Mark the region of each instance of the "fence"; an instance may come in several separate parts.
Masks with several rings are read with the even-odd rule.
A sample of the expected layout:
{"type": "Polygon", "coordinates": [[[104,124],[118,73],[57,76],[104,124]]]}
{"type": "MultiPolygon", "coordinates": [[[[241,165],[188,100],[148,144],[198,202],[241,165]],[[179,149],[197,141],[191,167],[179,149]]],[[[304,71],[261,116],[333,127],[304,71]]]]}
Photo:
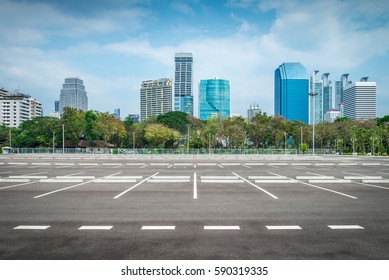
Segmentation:
{"type": "MultiPolygon", "coordinates": [[[[251,155],[258,154],[269,155],[273,154],[278,155],[287,154],[291,155],[302,154],[302,152],[296,149],[188,149],[132,149],[110,148],[64,148],[66,149],[58,148],[54,149],[50,148],[10,148],[8,153],[17,154],[125,154],[132,155],[137,154],[141,155],[154,154],[207,154],[226,155],[230,154],[235,155],[244,154],[251,155]]],[[[334,154],[337,152],[332,149],[315,149],[315,154],[334,154]]],[[[308,150],[305,154],[312,154],[312,150],[308,150]]]]}

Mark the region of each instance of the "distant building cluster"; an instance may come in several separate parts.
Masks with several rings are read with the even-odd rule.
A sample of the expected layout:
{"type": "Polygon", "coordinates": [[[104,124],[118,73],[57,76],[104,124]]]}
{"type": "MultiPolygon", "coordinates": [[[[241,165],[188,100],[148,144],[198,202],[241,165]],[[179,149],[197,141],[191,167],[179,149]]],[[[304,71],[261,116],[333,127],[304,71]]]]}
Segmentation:
{"type": "Polygon", "coordinates": [[[364,77],[358,82],[354,82],[348,81],[349,74],[343,74],[340,80],[335,82],[335,91],[333,91],[332,81],[329,78],[330,73],[323,73],[320,80],[316,80],[316,74],[320,71],[315,71],[309,76],[304,66],[300,63],[284,63],[275,70],[274,87],[274,111],[276,115],[280,115],[292,121],[296,120],[309,124],[325,122],[332,122],[341,117],[346,117],[353,120],[369,120],[377,117],[376,82],[368,82],[368,78],[364,77]]]}
{"type": "Polygon", "coordinates": [[[30,96],[19,92],[20,91],[10,92],[4,89],[0,89],[0,124],[11,127],[17,127],[25,121],[30,120],[35,117],[39,116],[43,116],[42,104],[38,101],[30,96]]]}

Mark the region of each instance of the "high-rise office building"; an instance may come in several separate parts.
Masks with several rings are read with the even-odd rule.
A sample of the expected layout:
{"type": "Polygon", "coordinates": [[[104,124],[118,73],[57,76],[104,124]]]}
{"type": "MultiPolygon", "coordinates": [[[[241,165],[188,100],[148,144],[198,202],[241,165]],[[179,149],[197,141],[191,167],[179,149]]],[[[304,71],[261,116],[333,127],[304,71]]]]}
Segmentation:
{"type": "Polygon", "coordinates": [[[251,104],[250,107],[247,112],[247,117],[249,121],[256,115],[261,113],[261,110],[258,105],[254,104],[251,104]]]}
{"type": "Polygon", "coordinates": [[[301,63],[284,63],[275,70],[275,93],[274,97],[275,115],[280,115],[292,121],[297,120],[308,124],[308,87],[309,83],[307,71],[301,63]]]}
{"type": "Polygon", "coordinates": [[[349,82],[348,79],[349,74],[343,74],[340,81],[336,81],[335,92],[335,108],[338,110],[340,110],[340,104],[344,101],[343,92],[344,87],[348,85],[348,84],[352,82],[349,82]]]}
{"type": "Polygon", "coordinates": [[[227,118],[230,117],[230,81],[221,79],[213,78],[215,79],[202,80],[200,81],[199,90],[199,116],[201,120],[206,120],[215,117],[227,118]]]}
{"type": "Polygon", "coordinates": [[[328,111],[332,109],[332,83],[330,79],[329,81],[329,77],[330,73],[325,73],[322,75],[323,87],[323,103],[322,118],[324,121],[324,114],[328,111]]]}
{"type": "Polygon", "coordinates": [[[139,121],[140,117],[139,114],[128,114],[127,118],[131,119],[133,122],[135,124],[141,122],[139,121]]]}
{"type": "Polygon", "coordinates": [[[121,118],[120,109],[121,108],[116,108],[115,110],[114,108],[114,113],[112,114],[114,114],[116,118],[120,119],[121,118]]]}
{"type": "Polygon", "coordinates": [[[349,84],[345,87],[343,91],[344,103],[344,116],[354,120],[367,120],[377,118],[376,90],[376,82],[368,82],[368,77],[363,77],[360,81],[355,83],[349,84]]]}
{"type": "Polygon", "coordinates": [[[141,121],[145,120],[152,116],[156,116],[162,114],[172,111],[172,79],[163,78],[158,80],[154,80],[142,81],[141,86],[140,93],[141,121]]]}
{"type": "Polygon", "coordinates": [[[59,104],[60,113],[63,113],[64,107],[69,107],[77,109],[84,111],[88,111],[88,101],[87,92],[85,91],[85,87],[82,80],[78,78],[66,78],[60,93],[60,106],[59,104]]]}
{"type": "Polygon", "coordinates": [[[35,117],[39,116],[43,116],[43,111],[41,103],[35,99],[28,95],[19,92],[11,93],[7,91],[3,91],[0,97],[0,124],[2,124],[11,127],[17,127],[25,121],[30,120],[35,117]]]}
{"type": "Polygon", "coordinates": [[[56,113],[60,112],[60,108],[59,110],[60,106],[60,101],[58,100],[56,100],[54,104],[54,112],[56,113]]]}
{"type": "Polygon", "coordinates": [[[175,53],[175,68],[174,91],[174,111],[181,111],[193,116],[193,61],[193,57],[192,53],[175,53]]]}

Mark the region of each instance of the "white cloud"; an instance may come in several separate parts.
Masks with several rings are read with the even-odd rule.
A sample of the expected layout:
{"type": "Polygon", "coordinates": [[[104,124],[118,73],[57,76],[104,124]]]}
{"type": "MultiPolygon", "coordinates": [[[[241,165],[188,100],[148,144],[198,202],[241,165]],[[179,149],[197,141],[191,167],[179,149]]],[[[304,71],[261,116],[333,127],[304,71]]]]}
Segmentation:
{"type": "Polygon", "coordinates": [[[176,0],[171,3],[172,8],[184,14],[189,15],[195,15],[195,14],[194,10],[190,7],[188,3],[183,2],[183,1],[176,0]]]}

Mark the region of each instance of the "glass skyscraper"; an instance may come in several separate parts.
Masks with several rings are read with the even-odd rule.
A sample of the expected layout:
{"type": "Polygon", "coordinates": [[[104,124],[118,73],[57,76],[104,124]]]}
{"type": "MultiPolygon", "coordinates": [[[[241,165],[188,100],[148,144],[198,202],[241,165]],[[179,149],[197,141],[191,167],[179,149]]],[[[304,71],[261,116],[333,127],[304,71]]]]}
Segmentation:
{"type": "Polygon", "coordinates": [[[280,115],[292,121],[297,120],[308,124],[308,118],[309,114],[308,107],[308,95],[309,81],[307,72],[304,66],[300,63],[284,63],[275,70],[274,90],[275,88],[274,101],[274,111],[275,115],[280,115]]]}
{"type": "Polygon", "coordinates": [[[190,53],[175,53],[175,69],[174,92],[174,111],[181,111],[193,116],[193,87],[192,76],[193,55],[190,53]]]}
{"type": "Polygon", "coordinates": [[[89,110],[88,109],[88,100],[87,93],[83,84],[83,80],[76,78],[66,78],[61,91],[60,96],[60,111],[62,114],[65,107],[69,107],[85,111],[89,110]]]}
{"type": "Polygon", "coordinates": [[[203,80],[200,81],[199,90],[199,116],[201,120],[206,120],[215,117],[227,118],[230,117],[230,81],[221,79],[213,78],[215,79],[203,80]]]}

